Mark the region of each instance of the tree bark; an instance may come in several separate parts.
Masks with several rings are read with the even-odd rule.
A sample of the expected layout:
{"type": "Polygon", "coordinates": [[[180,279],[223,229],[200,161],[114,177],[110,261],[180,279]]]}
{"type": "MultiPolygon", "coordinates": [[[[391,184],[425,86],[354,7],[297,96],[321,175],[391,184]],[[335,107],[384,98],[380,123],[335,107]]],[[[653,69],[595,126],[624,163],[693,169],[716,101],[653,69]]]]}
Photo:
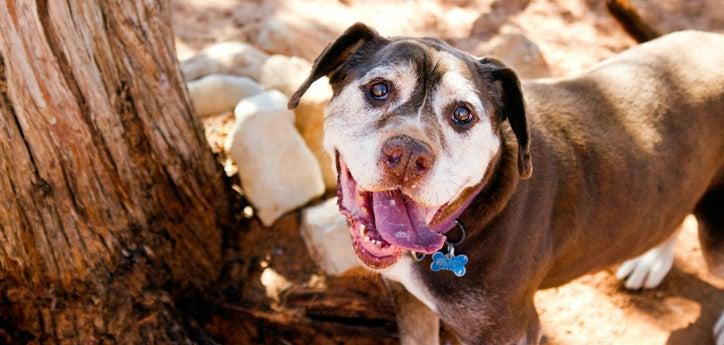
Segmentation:
{"type": "Polygon", "coordinates": [[[195,341],[175,304],[176,296],[204,288],[218,276],[221,263],[221,228],[227,220],[229,200],[220,170],[206,144],[198,121],[194,118],[176,58],[167,0],[112,0],[95,2],[83,0],[3,0],[0,4],[0,343],[186,343],[195,341]]]}

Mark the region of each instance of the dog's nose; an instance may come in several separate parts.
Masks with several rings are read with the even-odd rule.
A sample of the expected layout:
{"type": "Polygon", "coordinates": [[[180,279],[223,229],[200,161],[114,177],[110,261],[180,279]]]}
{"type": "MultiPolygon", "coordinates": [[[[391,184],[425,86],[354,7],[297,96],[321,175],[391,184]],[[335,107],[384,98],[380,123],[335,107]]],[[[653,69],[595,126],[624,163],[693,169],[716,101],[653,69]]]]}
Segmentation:
{"type": "Polygon", "coordinates": [[[405,135],[400,135],[387,139],[383,144],[381,162],[384,170],[389,174],[406,183],[414,180],[422,176],[431,169],[434,163],[434,156],[429,146],[415,139],[405,135]]]}

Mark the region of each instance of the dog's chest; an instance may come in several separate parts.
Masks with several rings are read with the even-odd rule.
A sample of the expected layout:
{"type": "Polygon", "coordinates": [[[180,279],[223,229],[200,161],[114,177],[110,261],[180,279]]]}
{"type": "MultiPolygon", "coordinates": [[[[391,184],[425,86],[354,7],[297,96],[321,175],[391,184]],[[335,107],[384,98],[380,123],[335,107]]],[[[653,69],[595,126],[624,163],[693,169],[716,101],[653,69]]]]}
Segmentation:
{"type": "Polygon", "coordinates": [[[406,255],[390,267],[379,272],[386,278],[395,281],[403,285],[405,289],[422,302],[431,310],[436,313],[438,312],[437,303],[432,294],[419,275],[417,264],[411,257],[406,255]]]}

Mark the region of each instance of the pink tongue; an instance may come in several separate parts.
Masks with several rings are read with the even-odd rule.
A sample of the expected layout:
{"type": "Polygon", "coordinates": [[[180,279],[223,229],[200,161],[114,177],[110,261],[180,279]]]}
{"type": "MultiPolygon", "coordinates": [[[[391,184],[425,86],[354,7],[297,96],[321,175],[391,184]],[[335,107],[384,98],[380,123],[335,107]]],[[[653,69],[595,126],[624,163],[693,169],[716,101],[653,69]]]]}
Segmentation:
{"type": "Polygon", "coordinates": [[[441,248],[445,242],[445,236],[431,230],[426,224],[423,213],[410,203],[406,204],[402,199],[402,194],[398,191],[388,191],[384,192],[372,193],[372,202],[375,219],[375,227],[384,240],[394,245],[415,251],[430,254],[435,252],[441,248]]]}

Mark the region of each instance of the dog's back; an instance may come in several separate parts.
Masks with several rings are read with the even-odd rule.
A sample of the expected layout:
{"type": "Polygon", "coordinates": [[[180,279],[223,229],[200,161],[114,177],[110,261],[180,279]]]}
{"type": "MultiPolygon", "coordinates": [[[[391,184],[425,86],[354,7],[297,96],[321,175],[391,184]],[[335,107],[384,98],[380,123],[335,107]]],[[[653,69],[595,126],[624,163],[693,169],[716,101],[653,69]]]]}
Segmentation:
{"type": "MultiPolygon", "coordinates": [[[[540,195],[550,192],[559,195],[548,208],[553,212],[558,209],[572,210],[565,216],[550,217],[559,222],[556,243],[565,243],[568,237],[584,236],[590,239],[588,245],[558,252],[547,285],[557,285],[586,272],[603,268],[622,259],[639,254],[667,238],[690,212],[694,211],[706,195],[716,194],[724,180],[724,35],[687,31],[668,35],[629,50],[574,78],[533,81],[524,85],[533,133],[532,145],[535,173],[528,183],[540,195]],[[597,268],[577,262],[596,263],[597,268]]],[[[722,232],[722,225],[716,225],[717,232],[722,232]]],[[[724,200],[715,196],[720,205],[724,200]]]]}

